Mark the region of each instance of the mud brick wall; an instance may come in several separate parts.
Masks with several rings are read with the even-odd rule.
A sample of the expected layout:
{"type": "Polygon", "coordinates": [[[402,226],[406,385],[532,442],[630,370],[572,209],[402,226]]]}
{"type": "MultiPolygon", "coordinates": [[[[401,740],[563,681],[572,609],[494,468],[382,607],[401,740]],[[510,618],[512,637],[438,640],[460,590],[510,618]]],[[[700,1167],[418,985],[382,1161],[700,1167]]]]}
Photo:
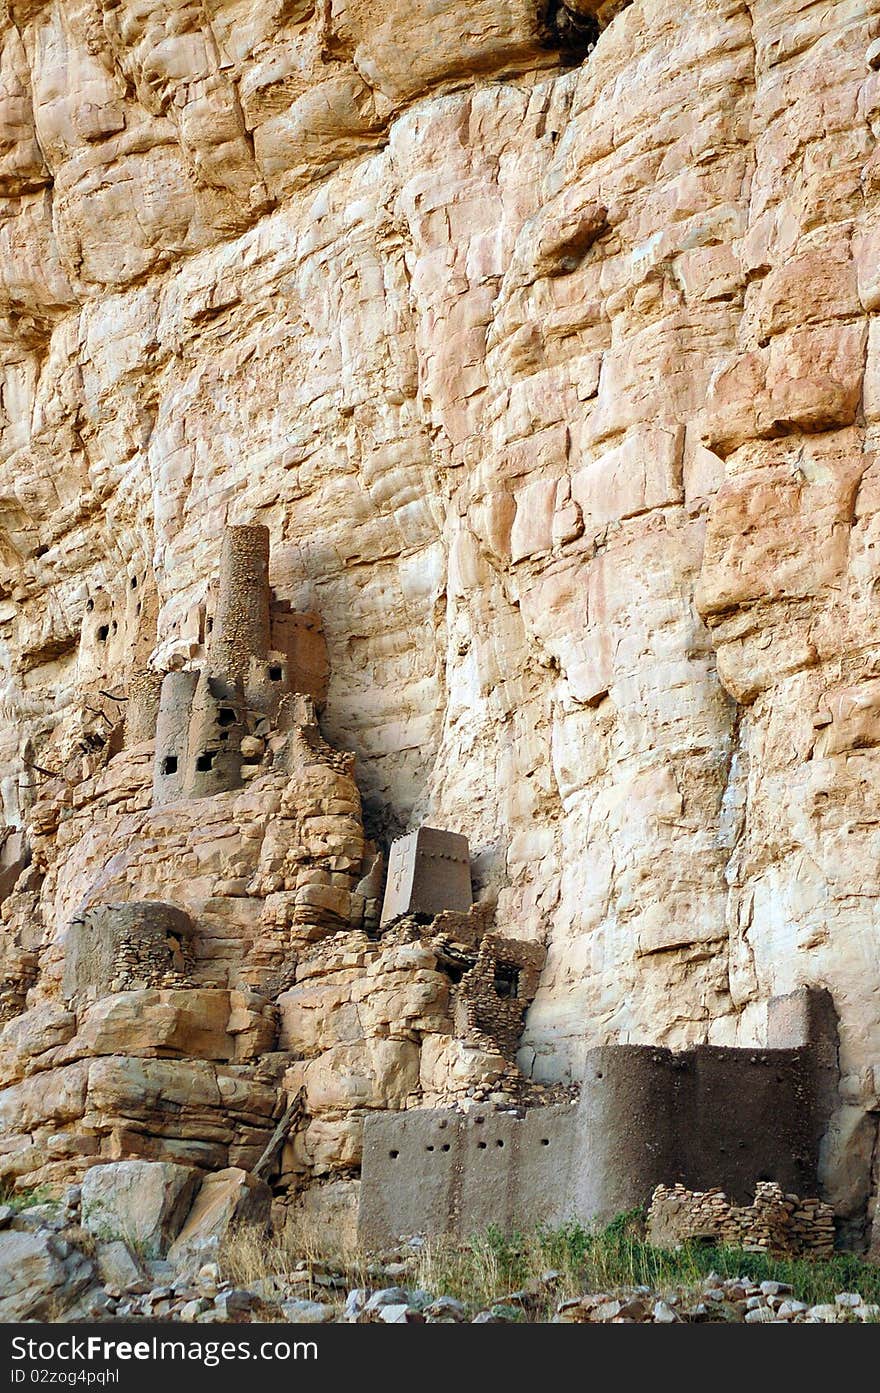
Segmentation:
{"type": "Polygon", "coordinates": [[[157,807],[182,797],[188,753],[190,719],[193,699],[198,681],[198,673],[193,671],[173,671],[166,674],[162,683],[159,711],[157,720],[153,791],[153,802],[157,807]]]}
{"type": "Polygon", "coordinates": [[[183,792],[188,797],[198,798],[210,796],[239,787],[242,758],[240,750],[241,739],[248,729],[237,684],[227,679],[212,677],[204,669],[199,675],[191,712],[183,792]]]}
{"type": "Polygon", "coordinates": [[[285,654],[270,651],[267,660],[251,658],[245,683],[245,692],[247,708],[255,721],[265,718],[275,725],[281,704],[291,689],[290,664],[285,654]]]}
{"type": "Polygon", "coordinates": [[[390,849],[388,875],[380,922],[383,927],[395,919],[408,914],[432,917],[444,910],[467,911],[473,901],[469,851],[466,837],[447,830],[424,826],[393,842],[390,849]]]}
{"type": "Polygon", "coordinates": [[[318,614],[281,608],[281,602],[276,602],[271,615],[271,650],[282,654],[286,662],[289,690],[312,696],[319,711],[323,710],[327,700],[330,666],[322,620],[318,614]]]}
{"type": "Polygon", "coordinates": [[[806,1193],[816,1190],[819,1144],[827,1119],[819,1105],[815,1050],[808,1045],[789,1050],[742,1050],[703,1046],[679,1053],[647,1046],[611,1046],[588,1051],[581,1089],[579,1120],[582,1160],[576,1175],[578,1215],[605,1220],[624,1210],[647,1203],[657,1184],[680,1181],[697,1190],[720,1185],[737,1201],[746,1203],[760,1179],[774,1177],[788,1190],[806,1193]]]}
{"type": "Polygon", "coordinates": [[[132,675],[128,689],[128,700],[125,716],[125,745],[131,746],[154,739],[156,735],[163,680],[163,675],[153,669],[148,668],[138,670],[132,675]]]}
{"type": "Polygon", "coordinates": [[[270,637],[269,546],[269,530],[262,525],[226,527],[221,552],[217,601],[209,653],[209,665],[212,672],[243,681],[247,675],[251,658],[265,658],[269,648],[270,637]]]}
{"type": "Polygon", "coordinates": [[[679,1183],[695,1190],[721,1187],[734,1203],[749,1204],[759,1183],[773,1177],[788,1194],[816,1194],[819,1148],[832,1106],[825,1070],[832,1047],[833,1013],[822,999],[816,1009],[804,1007],[799,1018],[817,1037],[786,1049],[750,1050],[703,1046],[679,1053],[651,1046],[609,1046],[588,1051],[578,1104],[569,1108],[535,1108],[526,1114],[528,1129],[517,1131],[509,1113],[491,1115],[501,1143],[483,1149],[455,1110],[378,1114],[365,1122],[360,1208],[362,1239],[368,1243],[389,1243],[404,1232],[448,1233],[463,1237],[488,1221],[522,1228],[546,1214],[589,1222],[607,1222],[618,1213],[648,1203],[658,1185],[679,1183]],[[546,1152],[543,1139],[552,1123],[553,1165],[533,1171],[521,1162],[504,1129],[518,1138],[540,1133],[536,1144],[546,1152]],[[431,1151],[441,1119],[454,1138],[438,1160],[431,1151]],[[497,1206],[494,1219],[486,1219],[488,1192],[497,1206]],[[447,1212],[443,1207],[451,1195],[455,1202],[447,1212]]]}
{"type": "Polygon", "coordinates": [[[526,1223],[562,1224],[573,1212],[570,1174],[574,1163],[575,1105],[564,1104],[530,1110],[523,1117],[482,1108],[465,1115],[446,1109],[410,1109],[399,1114],[383,1113],[366,1118],[358,1234],[360,1243],[378,1248],[399,1236],[418,1233],[468,1235],[492,1224],[511,1230],[526,1223]]]}

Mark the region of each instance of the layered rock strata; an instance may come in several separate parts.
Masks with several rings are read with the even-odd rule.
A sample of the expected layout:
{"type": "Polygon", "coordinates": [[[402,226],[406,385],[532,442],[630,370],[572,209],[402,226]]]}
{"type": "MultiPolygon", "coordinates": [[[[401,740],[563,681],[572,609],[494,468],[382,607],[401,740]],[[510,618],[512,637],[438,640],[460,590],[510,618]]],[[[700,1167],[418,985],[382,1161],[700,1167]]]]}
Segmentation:
{"type": "Polygon", "coordinates": [[[874,1206],[880,1074],[876,769],[880,710],[875,559],[879,419],[877,0],[634,0],[630,3],[415,5],[408,0],[278,8],[239,0],[132,5],[125,0],[3,0],[0,39],[0,735],[3,1060],[3,1166],[21,1179],[69,1174],[86,1157],[197,1147],[207,1165],[231,1165],[257,1151],[279,1107],[279,1071],[302,1067],[335,1116],[305,1136],[309,1155],[356,1166],[349,1116],[415,1098],[435,1009],[430,947],[374,942],[355,921],[392,836],[425,822],[469,837],[477,898],[496,905],[496,931],[548,949],[519,1061],[537,1081],[577,1078],[589,1047],[617,1043],[749,1045],[763,1039],[768,999],[806,984],[829,988],[840,1018],[840,1094],[823,1153],[823,1192],[852,1240],[862,1240],[874,1206]],[[133,685],[135,672],[183,673],[205,655],[225,524],[268,527],[276,616],[313,656],[311,687],[329,743],[356,754],[356,767],[328,754],[305,707],[253,778],[200,804],[150,808],[152,691],[133,685]],[[170,986],[148,987],[150,1011],[113,999],[119,1029],[70,1012],[62,995],[64,935],[83,908],[139,901],[177,904],[196,924],[192,988],[211,993],[195,1054],[170,986]],[[331,1002],[293,1067],[278,1056],[273,1019],[296,944],[322,940],[313,976],[331,1002]],[[386,971],[385,1017],[334,993],[386,971]],[[158,1144],[145,1100],[162,1092],[171,1106],[158,1144]]]}

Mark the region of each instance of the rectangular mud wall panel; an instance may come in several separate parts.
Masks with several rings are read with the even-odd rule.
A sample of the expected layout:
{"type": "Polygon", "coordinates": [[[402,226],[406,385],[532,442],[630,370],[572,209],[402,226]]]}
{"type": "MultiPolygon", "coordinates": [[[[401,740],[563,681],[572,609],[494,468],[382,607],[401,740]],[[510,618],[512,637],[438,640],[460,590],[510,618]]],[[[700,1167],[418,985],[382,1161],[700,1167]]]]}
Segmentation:
{"type": "Polygon", "coordinates": [[[821,1140],[832,1112],[838,1107],[840,1101],[838,1092],[840,1076],[838,1015],[831,994],[826,988],[798,988],[792,993],[772,998],[768,1003],[767,1030],[767,1048],[772,1049],[799,1049],[806,1045],[812,1047],[815,1094],[815,1111],[814,1126],[817,1142],[821,1140]]]}
{"type": "Polygon", "coordinates": [[[568,1104],[532,1110],[525,1118],[478,1109],[466,1116],[451,1110],[419,1110],[403,1114],[381,1114],[368,1118],[365,1124],[358,1238],[368,1247],[381,1247],[409,1234],[448,1235],[465,1238],[492,1225],[508,1230],[540,1223],[558,1224],[575,1214],[575,1197],[571,1177],[577,1108],[568,1104]]]}
{"type": "Polygon", "coordinates": [[[449,1231],[449,1217],[456,1209],[456,1177],[460,1169],[459,1134],[454,1114],[446,1110],[415,1110],[409,1113],[382,1113],[365,1119],[359,1217],[359,1240],[370,1248],[392,1243],[398,1236],[418,1233],[441,1234],[449,1231]]]}
{"type": "Polygon", "coordinates": [[[574,1217],[576,1201],[571,1178],[574,1155],[576,1151],[575,1125],[576,1109],[571,1105],[533,1109],[523,1119],[507,1114],[472,1112],[461,1124],[462,1174],[456,1232],[463,1239],[494,1224],[507,1232],[543,1224],[557,1226],[574,1217]]]}
{"type": "Polygon", "coordinates": [[[817,1189],[819,1126],[816,1119],[816,1095],[813,1052],[807,1047],[798,1050],[750,1051],[705,1046],[694,1049],[687,1089],[682,1091],[679,1124],[683,1153],[682,1172],[685,1184],[696,1191],[720,1185],[731,1200],[743,1205],[752,1201],[758,1180],[777,1180],[783,1190],[813,1196],[817,1189]]]}
{"type": "Polygon", "coordinates": [[[411,904],[414,869],[418,833],[412,833],[407,836],[399,839],[392,843],[389,854],[388,872],[381,919],[383,925],[408,912],[411,904]]]}
{"type": "Polygon", "coordinates": [[[656,1184],[680,1181],[694,1191],[719,1186],[739,1204],[752,1200],[757,1181],[774,1178],[787,1190],[809,1195],[817,1193],[818,1142],[828,1120],[817,1100],[814,1047],[805,1045],[799,1049],[761,1051],[702,1046],[677,1054],[658,1048],[631,1046],[609,1047],[588,1052],[580,1103],[580,1151],[577,1212],[585,1218],[605,1220],[624,1210],[647,1203],[656,1184]]]}

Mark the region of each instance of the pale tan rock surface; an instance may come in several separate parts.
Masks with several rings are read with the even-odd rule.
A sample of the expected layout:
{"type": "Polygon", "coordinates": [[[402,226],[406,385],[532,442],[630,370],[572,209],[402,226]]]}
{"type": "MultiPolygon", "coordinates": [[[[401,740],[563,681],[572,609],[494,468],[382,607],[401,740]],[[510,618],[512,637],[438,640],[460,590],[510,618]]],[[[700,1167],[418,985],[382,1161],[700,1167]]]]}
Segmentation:
{"type": "Polygon", "coordinates": [[[270,1218],[271,1192],[267,1185],[237,1168],[231,1168],[205,1176],[184,1223],[168,1250],[169,1260],[173,1262],[187,1259],[203,1262],[206,1256],[213,1256],[234,1225],[245,1223],[266,1227],[270,1218]]]}
{"type": "Polygon", "coordinates": [[[169,1245],[177,1236],[188,1213],[198,1185],[198,1173],[190,1167],[134,1161],[125,1161],[91,1168],[85,1174],[82,1189],[82,1226],[95,1239],[121,1240],[145,1257],[154,1258],[164,1255],[169,1245]]]}
{"type": "MultiPolygon", "coordinates": [[[[213,1],[9,0],[0,8],[0,784],[5,825],[27,831],[32,860],[2,904],[0,1166],[17,1177],[65,1178],[87,1159],[146,1156],[213,1169],[256,1159],[278,1114],[281,1082],[308,1090],[311,1122],[285,1152],[284,1168],[351,1178],[360,1108],[404,1105],[491,1078],[498,1062],[453,1040],[436,963],[392,968],[393,952],[363,935],[361,883],[389,835],[426,820],[469,836],[478,895],[496,900],[499,931],[547,943],[548,956],[519,1059],[538,1080],[576,1078],[586,1046],[609,1042],[749,1044],[763,1039],[767,999],[804,983],[828,986],[841,1018],[842,1103],[825,1148],[825,1186],[841,1218],[864,1225],[880,1109],[880,868],[876,798],[880,681],[875,582],[880,414],[880,79],[867,52],[880,36],[877,0],[647,0],[570,8],[608,23],[591,55],[561,50],[557,18],[516,0],[418,6],[410,0],[356,0],[328,7],[213,1]],[[198,657],[225,522],[268,525],[275,596],[321,621],[330,665],[321,729],[356,765],[310,755],[202,804],[150,809],[151,745],[115,751],[131,672],[180,666],[198,657]],[[73,1018],[60,997],[66,927],[84,905],[142,899],[180,903],[195,919],[195,1016],[174,982],[108,998],[73,1018]],[[176,1103],[156,1134],[157,1098],[176,1103]]],[[[313,651],[316,696],[327,672],[313,651]]]]}

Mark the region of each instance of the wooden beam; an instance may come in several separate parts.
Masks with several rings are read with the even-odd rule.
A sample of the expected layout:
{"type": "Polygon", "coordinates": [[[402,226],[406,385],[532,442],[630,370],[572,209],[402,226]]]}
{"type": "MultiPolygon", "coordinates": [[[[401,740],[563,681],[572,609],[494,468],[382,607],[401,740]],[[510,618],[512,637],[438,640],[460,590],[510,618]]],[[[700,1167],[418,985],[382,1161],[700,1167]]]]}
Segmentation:
{"type": "Polygon", "coordinates": [[[301,1087],[294,1096],[277,1125],[264,1151],[250,1173],[256,1178],[262,1178],[270,1169],[280,1152],[291,1128],[303,1111],[305,1092],[301,1087]]]}

